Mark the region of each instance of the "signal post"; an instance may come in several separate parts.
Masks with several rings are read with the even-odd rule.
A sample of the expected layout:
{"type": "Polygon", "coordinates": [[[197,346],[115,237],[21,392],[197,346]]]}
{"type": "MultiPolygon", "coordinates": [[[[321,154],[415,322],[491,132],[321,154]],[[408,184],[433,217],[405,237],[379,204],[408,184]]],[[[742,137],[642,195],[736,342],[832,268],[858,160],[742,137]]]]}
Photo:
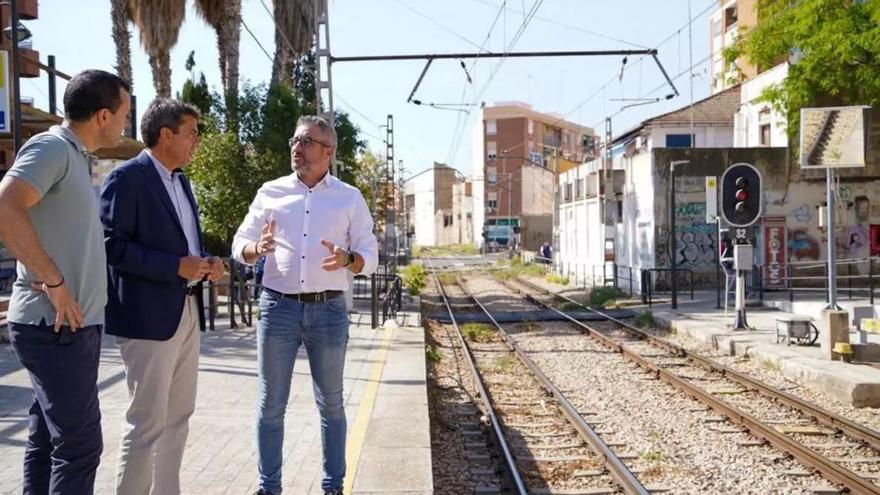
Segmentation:
{"type": "Polygon", "coordinates": [[[728,224],[732,225],[734,232],[734,268],[736,274],[734,330],[745,330],[750,329],[747,322],[745,304],[745,275],[754,265],[754,247],[751,243],[749,234],[750,228],[760,218],[762,206],[762,180],[760,172],[751,164],[738,163],[729,167],[724,173],[721,180],[722,194],[722,215],[728,224]]]}

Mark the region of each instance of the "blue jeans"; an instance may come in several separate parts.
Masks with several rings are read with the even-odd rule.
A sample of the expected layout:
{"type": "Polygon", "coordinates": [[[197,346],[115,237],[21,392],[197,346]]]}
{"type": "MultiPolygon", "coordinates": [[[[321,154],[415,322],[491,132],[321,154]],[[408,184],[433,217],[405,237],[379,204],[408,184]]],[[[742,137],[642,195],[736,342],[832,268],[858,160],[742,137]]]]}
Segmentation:
{"type": "Polygon", "coordinates": [[[260,318],[257,328],[258,358],[260,386],[260,399],[257,430],[258,442],[260,488],[275,494],[281,494],[281,477],[284,418],[289,396],[295,359],[301,343],[305,345],[309,361],[316,403],[320,414],[323,455],[323,473],[322,486],[325,490],[342,488],[345,471],[346,419],[343,404],[343,373],[348,334],[348,316],[344,297],[340,296],[325,302],[304,303],[285,297],[270,289],[263,289],[259,300],[260,318]]]}
{"type": "Polygon", "coordinates": [[[29,411],[29,433],[25,449],[22,493],[26,495],[46,495],[93,494],[95,477],[103,447],[97,383],[102,331],[100,326],[85,327],[72,334],[67,326],[56,334],[51,326],[9,323],[9,336],[14,350],[30,377],[34,393],[34,401],[29,411]]]}

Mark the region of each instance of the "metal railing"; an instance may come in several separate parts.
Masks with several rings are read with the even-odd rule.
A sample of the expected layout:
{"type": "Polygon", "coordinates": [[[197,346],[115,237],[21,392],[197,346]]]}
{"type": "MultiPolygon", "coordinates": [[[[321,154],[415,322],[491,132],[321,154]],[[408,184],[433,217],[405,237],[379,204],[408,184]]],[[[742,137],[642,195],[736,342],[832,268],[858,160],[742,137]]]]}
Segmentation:
{"type": "MultiPolygon", "coordinates": [[[[643,303],[652,305],[655,294],[669,292],[671,293],[671,280],[664,280],[665,283],[658,286],[656,274],[672,272],[671,268],[652,268],[641,270],[641,294],[643,303]],[[669,290],[662,290],[667,287],[669,290]]],[[[677,268],[676,271],[679,277],[678,288],[685,286],[681,282],[688,282],[686,287],[689,287],[690,297],[693,301],[695,292],[694,275],[692,269],[682,268],[677,268]]],[[[671,274],[669,276],[663,278],[671,278],[671,274]]]]}
{"type": "MultiPolygon", "coordinates": [[[[844,294],[850,299],[857,297],[864,297],[870,299],[870,304],[874,304],[875,295],[875,287],[878,281],[878,275],[875,271],[880,263],[880,257],[863,257],[842,259],[836,261],[837,273],[837,291],[839,296],[844,294]]],[[[793,303],[798,295],[825,293],[827,302],[828,278],[828,269],[827,262],[819,261],[811,262],[792,262],[785,265],[783,278],[785,287],[774,290],[788,291],[789,301],[793,303]]],[[[775,289],[765,289],[769,291],[775,289]]]]}

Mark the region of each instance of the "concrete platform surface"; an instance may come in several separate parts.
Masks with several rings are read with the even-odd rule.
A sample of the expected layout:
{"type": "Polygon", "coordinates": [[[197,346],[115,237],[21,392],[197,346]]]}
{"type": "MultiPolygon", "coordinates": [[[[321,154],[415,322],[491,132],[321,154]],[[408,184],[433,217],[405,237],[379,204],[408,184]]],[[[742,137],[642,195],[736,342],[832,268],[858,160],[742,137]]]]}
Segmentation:
{"type": "MultiPolygon", "coordinates": [[[[801,384],[818,390],[844,403],[857,407],[880,407],[880,369],[865,364],[852,364],[821,359],[818,343],[814,346],[776,344],[776,318],[793,314],[769,309],[748,309],[747,320],[753,331],[731,331],[728,326],[734,322],[732,309],[726,317],[723,310],[715,309],[715,301],[704,300],[680,303],[677,311],[670,310],[669,305],[653,306],[652,311],[656,321],[662,326],[671,328],[678,333],[708,344],[717,349],[724,350],[732,355],[745,355],[779,369],[783,375],[801,384]]],[[[817,318],[814,322],[820,332],[824,332],[824,322],[817,318]]],[[[850,336],[850,342],[857,342],[857,336],[853,331],[850,336]]]]}
{"type": "MultiPolygon", "coordinates": [[[[371,330],[369,314],[352,313],[344,382],[348,430],[346,494],[433,494],[423,329],[417,326],[418,316],[406,313],[399,316],[400,325],[371,330]]],[[[257,489],[255,425],[258,393],[255,332],[251,329],[237,330],[219,329],[202,335],[197,405],[190,429],[181,475],[184,494],[253,494],[257,489]]],[[[285,494],[321,494],[321,443],[319,423],[305,351],[301,348],[294,371],[291,400],[286,413],[283,478],[285,494]]],[[[21,468],[28,423],[27,411],[33,398],[28,378],[8,344],[0,346],[0,494],[21,493],[21,468]]],[[[123,415],[127,404],[123,365],[112,338],[105,337],[99,373],[99,385],[105,446],[97,476],[96,494],[112,494],[123,415]]]]}

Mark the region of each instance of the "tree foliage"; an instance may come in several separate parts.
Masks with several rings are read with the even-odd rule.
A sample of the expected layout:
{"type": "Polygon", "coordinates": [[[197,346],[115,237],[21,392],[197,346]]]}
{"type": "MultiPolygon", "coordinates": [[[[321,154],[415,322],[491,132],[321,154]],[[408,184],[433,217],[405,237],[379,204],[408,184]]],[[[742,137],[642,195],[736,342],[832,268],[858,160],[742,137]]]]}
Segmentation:
{"type": "Polygon", "coordinates": [[[792,57],[797,61],[790,66],[787,78],[781,84],[769,87],[761,97],[787,118],[789,135],[794,136],[798,132],[800,108],[809,106],[842,105],[875,105],[880,103],[880,1],[824,0],[758,0],[759,23],[753,30],[743,33],[725,55],[728,64],[744,57],[761,70],[768,69],[792,57]]]}
{"type": "MultiPolygon", "coordinates": [[[[258,189],[263,183],[291,173],[289,139],[294,133],[297,121],[302,115],[314,114],[314,106],[295,89],[282,84],[252,84],[245,82],[237,99],[238,119],[234,124],[227,122],[225,100],[221,95],[209,92],[203,74],[196,84],[193,72],[180,94],[180,98],[197,106],[203,113],[202,141],[188,172],[200,207],[206,236],[214,253],[228,253],[235,230],[244,217],[258,189]]],[[[356,179],[360,165],[358,158],[366,145],[358,136],[358,129],[344,113],[336,113],[336,126],[338,138],[337,158],[340,162],[340,179],[357,186],[356,179]]]]}

